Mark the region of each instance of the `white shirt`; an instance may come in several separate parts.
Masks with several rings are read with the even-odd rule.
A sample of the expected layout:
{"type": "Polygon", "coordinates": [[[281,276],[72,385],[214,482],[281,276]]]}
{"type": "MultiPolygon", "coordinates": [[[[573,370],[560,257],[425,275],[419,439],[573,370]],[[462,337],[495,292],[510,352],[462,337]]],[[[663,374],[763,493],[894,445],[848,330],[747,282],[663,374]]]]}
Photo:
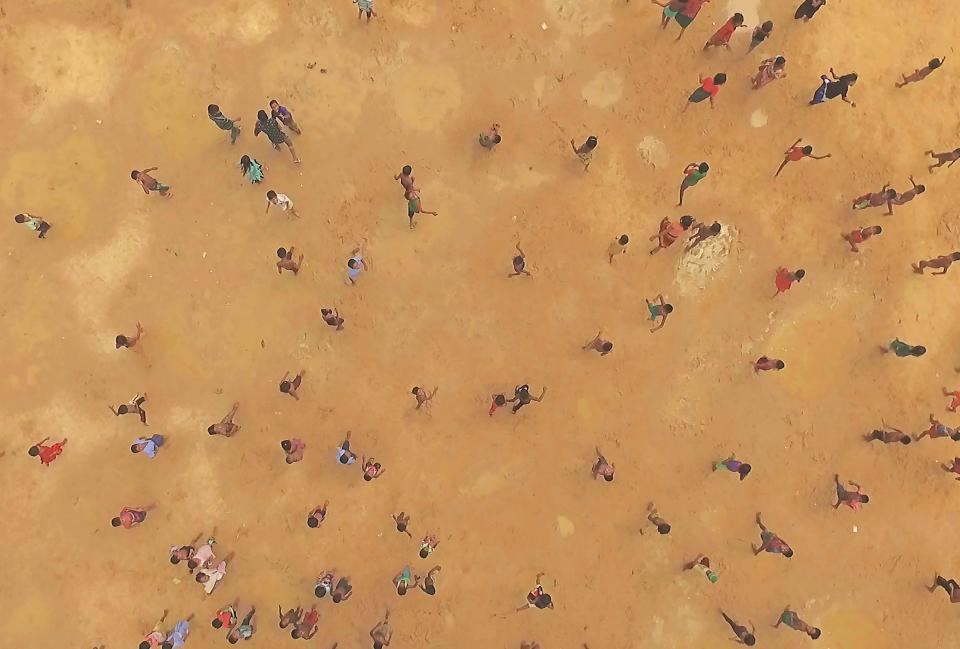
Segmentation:
{"type": "Polygon", "coordinates": [[[293,201],[286,195],[282,193],[276,193],[276,204],[281,210],[286,211],[293,207],[293,201]]]}
{"type": "Polygon", "coordinates": [[[205,592],[208,594],[212,593],[216,585],[225,575],[226,567],[226,561],[222,561],[213,569],[203,569],[198,572],[206,575],[210,578],[203,584],[205,592]]]}

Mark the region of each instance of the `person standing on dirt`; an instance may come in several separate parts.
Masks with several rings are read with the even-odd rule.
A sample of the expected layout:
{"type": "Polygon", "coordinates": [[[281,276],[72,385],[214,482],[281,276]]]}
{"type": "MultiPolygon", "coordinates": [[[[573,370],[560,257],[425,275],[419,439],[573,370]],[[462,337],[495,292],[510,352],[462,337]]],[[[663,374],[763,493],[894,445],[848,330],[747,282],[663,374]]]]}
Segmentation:
{"type": "Polygon", "coordinates": [[[218,105],[211,103],[208,107],[208,117],[220,130],[229,131],[231,144],[235,144],[242,129],[235,123],[241,121],[241,118],[232,119],[225,116],[218,105]]]}
{"type": "Polygon", "coordinates": [[[690,105],[694,103],[699,103],[708,99],[711,109],[715,107],[714,99],[721,90],[721,86],[726,83],[727,77],[725,73],[718,73],[710,77],[703,77],[701,74],[698,78],[699,87],[690,94],[682,112],[685,112],[690,105]]]}
{"type": "Polygon", "coordinates": [[[271,117],[278,120],[286,127],[298,135],[301,135],[302,133],[293,116],[291,111],[287,107],[280,105],[276,98],[270,101],[269,105],[271,109],[271,117]]]}
{"type": "Polygon", "coordinates": [[[718,222],[714,221],[710,226],[703,223],[697,222],[691,226],[695,231],[688,240],[688,244],[684,251],[689,252],[704,241],[720,234],[721,230],[721,226],[718,222]]]}
{"type": "Polygon", "coordinates": [[[672,304],[667,304],[662,294],[658,294],[654,301],[645,299],[651,321],[656,323],[659,318],[659,323],[650,329],[651,333],[655,332],[664,327],[668,317],[673,312],[674,308],[672,304]]]}
{"type": "Polygon", "coordinates": [[[659,534],[666,535],[672,530],[671,525],[666,520],[659,516],[658,510],[654,503],[650,502],[647,509],[648,514],[647,519],[657,530],[659,534]]]}
{"type": "Polygon", "coordinates": [[[754,634],[755,628],[752,622],[750,622],[750,630],[748,631],[746,627],[738,623],[721,610],[721,614],[732,630],[737,639],[740,643],[748,646],[752,646],[756,644],[756,639],[754,634]]]}
{"type": "Polygon", "coordinates": [[[281,144],[285,144],[288,148],[295,164],[299,164],[301,161],[297,156],[293,143],[289,136],[283,132],[276,118],[268,116],[264,110],[260,110],[257,114],[258,120],[254,130],[254,137],[258,136],[261,132],[266,134],[271,143],[276,150],[279,150],[281,144]]]}
{"type": "Polygon", "coordinates": [[[351,597],[353,592],[353,588],[349,581],[348,577],[344,576],[339,579],[332,594],[332,601],[335,603],[339,603],[345,601],[351,597]]]}
{"type": "Polygon", "coordinates": [[[409,165],[405,165],[402,169],[400,174],[395,175],[394,179],[399,181],[403,189],[403,192],[405,196],[409,191],[417,189],[415,185],[415,179],[412,173],[412,167],[409,165]]]}
{"type": "Polygon", "coordinates": [[[584,166],[584,171],[587,171],[592,161],[593,152],[598,145],[598,138],[592,134],[585,140],[583,144],[578,147],[575,144],[575,140],[571,139],[570,143],[573,150],[583,164],[584,166]]]}
{"type": "Polygon", "coordinates": [[[230,644],[235,644],[240,640],[248,640],[253,636],[256,631],[256,624],[254,620],[256,608],[252,606],[250,611],[243,619],[240,624],[230,630],[227,635],[227,639],[230,644]]]}
{"type": "Polygon", "coordinates": [[[826,159],[832,157],[829,153],[823,156],[819,156],[813,155],[813,146],[807,145],[802,147],[798,146],[803,138],[798,138],[784,153],[784,159],[781,163],[776,172],[774,177],[778,177],[783,168],[790,162],[795,162],[807,157],[816,160],[826,159]]]}
{"type": "Polygon", "coordinates": [[[871,237],[882,233],[882,227],[878,225],[865,228],[862,227],[854,230],[849,233],[844,233],[840,236],[850,245],[852,252],[860,252],[857,244],[861,244],[871,237]]]}
{"type": "Polygon", "coordinates": [[[429,407],[429,403],[433,398],[437,392],[438,388],[436,385],[433,390],[434,391],[428,393],[426,390],[416,385],[411,391],[412,394],[415,398],[417,403],[415,409],[418,410],[427,403],[429,407]]]}
{"type": "Polygon", "coordinates": [[[602,328],[593,339],[582,346],[582,350],[587,351],[587,350],[599,352],[601,356],[609,354],[613,348],[613,342],[605,340],[601,338],[603,332],[602,328]]]}
{"type": "Polygon", "coordinates": [[[209,435],[221,435],[227,437],[231,437],[241,429],[241,426],[233,423],[233,419],[237,414],[239,407],[239,402],[234,402],[230,412],[218,423],[208,427],[207,431],[209,435]]]}
{"type": "Polygon", "coordinates": [[[526,605],[519,607],[515,612],[520,612],[532,608],[536,608],[542,610],[548,608],[553,610],[554,606],[551,596],[544,591],[540,581],[545,573],[541,572],[536,575],[536,583],[535,588],[530,591],[527,596],[527,601],[526,605]]]}
{"type": "Polygon", "coordinates": [[[547,387],[544,386],[539,397],[535,397],[529,393],[529,384],[523,384],[515,388],[515,396],[505,401],[510,402],[516,402],[512,409],[512,414],[516,414],[519,409],[533,401],[537,402],[541,402],[545,394],[547,387]]]}
{"type": "Polygon", "coordinates": [[[325,519],[327,513],[327,509],[329,504],[329,499],[321,505],[317,506],[308,514],[307,521],[307,526],[313,529],[317,528],[325,519]]]}
{"type": "Polygon", "coordinates": [[[285,373],[279,385],[279,391],[292,397],[299,401],[299,397],[297,391],[301,384],[302,379],[305,374],[305,370],[301,370],[293,379],[292,381],[288,381],[289,372],[285,373]]]}
{"type": "Polygon", "coordinates": [[[139,184],[143,190],[145,194],[149,195],[151,191],[156,191],[162,196],[168,198],[172,196],[171,187],[160,182],[147,173],[158,169],[158,167],[152,167],[141,171],[135,170],[131,171],[131,178],[139,184]]]}
{"type": "Polygon", "coordinates": [[[812,639],[818,639],[821,635],[821,630],[808,624],[800,618],[796,612],[792,611],[789,605],[783,610],[774,628],[778,628],[782,623],[792,629],[806,633],[812,639]]]}
{"type": "Polygon", "coordinates": [[[513,273],[508,274],[508,278],[521,275],[531,276],[531,273],[525,269],[525,255],[520,246],[519,240],[516,244],[517,255],[512,258],[513,273]]]}
{"type": "Polygon", "coordinates": [[[933,593],[939,587],[944,589],[949,596],[950,603],[960,603],[960,585],[954,579],[946,580],[937,573],[933,585],[928,587],[928,592],[933,593]]]}
{"type": "Polygon", "coordinates": [[[765,356],[761,356],[752,364],[755,373],[762,371],[768,371],[775,370],[779,371],[785,369],[785,362],[779,359],[773,359],[765,356]]]}
{"type": "Polygon", "coordinates": [[[920,357],[926,353],[926,348],[919,345],[915,346],[905,343],[898,338],[895,338],[887,347],[883,348],[883,353],[888,353],[892,352],[898,357],[920,357]]]}
{"type": "Polygon", "coordinates": [[[762,522],[761,515],[758,511],[756,518],[756,524],[760,527],[761,533],[761,544],[755,547],[751,544],[755,557],[764,551],[774,554],[781,554],[786,558],[790,558],[795,554],[790,546],[776,534],[768,529],[762,522]]]}
{"type": "Polygon", "coordinates": [[[937,153],[931,150],[926,151],[925,154],[930,156],[937,160],[937,164],[928,166],[928,172],[931,173],[934,168],[938,168],[947,163],[948,168],[953,166],[956,161],[960,160],[960,147],[952,151],[937,153]]]}
{"type": "Polygon", "coordinates": [[[282,247],[277,249],[276,253],[279,260],[276,265],[278,273],[282,275],[283,270],[289,270],[296,276],[299,272],[304,256],[301,252],[298,259],[294,262],[293,258],[295,247],[292,246],[288,249],[282,247]]]}
{"type": "Polygon", "coordinates": [[[47,446],[43,444],[50,439],[46,437],[39,442],[31,446],[28,450],[28,455],[32,457],[39,457],[42,465],[48,466],[61,454],[68,439],[65,438],[60,442],[47,446]]]}
{"type": "Polygon", "coordinates": [[[370,630],[369,634],[373,642],[373,649],[380,649],[390,645],[393,633],[389,625],[389,620],[390,612],[387,608],[383,620],[379,622],[370,630]]]}
{"type": "Polygon", "coordinates": [[[108,406],[115,416],[130,414],[138,414],[142,424],[147,425],[147,418],[145,410],[142,408],[142,404],[147,400],[147,395],[145,392],[143,395],[137,394],[126,404],[121,404],[115,410],[112,406],[108,406]]]}
{"type": "Polygon", "coordinates": [[[893,215],[893,205],[903,205],[913,200],[918,195],[925,191],[925,185],[915,183],[915,182],[911,174],[908,178],[913,188],[902,193],[897,193],[893,198],[888,201],[888,208],[887,215],[893,215]]]}
{"type": "Polygon", "coordinates": [[[791,272],[785,267],[779,267],[775,276],[775,284],[777,291],[773,297],[785,292],[790,289],[794,282],[800,282],[805,276],[805,270],[801,269],[791,272]]]}
{"type": "Polygon", "coordinates": [[[808,22],[816,13],[820,8],[826,4],[826,0],[803,0],[795,12],[794,18],[798,20],[802,18],[804,22],[808,22]]]}
{"type": "Polygon", "coordinates": [[[895,443],[900,443],[904,445],[910,444],[912,439],[909,435],[896,428],[888,427],[888,430],[875,430],[868,435],[864,436],[866,441],[879,440],[886,444],[895,443]]]}
{"type": "Polygon", "coordinates": [[[845,102],[855,108],[856,104],[847,97],[849,89],[856,84],[858,77],[857,73],[853,72],[841,76],[837,76],[832,67],[829,69],[830,77],[826,75],[821,75],[821,84],[815,93],[808,105],[814,105],[823,103],[838,96],[845,102]]]}
{"type": "Polygon", "coordinates": [[[122,347],[127,348],[132,348],[138,343],[144,331],[142,326],[138,321],[136,324],[136,335],[132,336],[127,336],[122,334],[116,335],[115,342],[116,350],[122,347]]]}
{"type": "Polygon", "coordinates": [[[146,519],[148,511],[153,510],[153,505],[149,506],[133,508],[129,507],[123,507],[118,516],[111,520],[112,527],[118,527],[122,526],[125,529],[130,529],[139,525],[146,519]]]}
{"type": "Polygon", "coordinates": [[[292,464],[302,460],[306,446],[305,442],[296,438],[292,438],[281,441],[281,447],[285,454],[285,462],[288,464],[292,464]]]}
{"type": "Polygon", "coordinates": [[[730,47],[729,42],[737,28],[745,27],[743,15],[738,12],[725,22],[708,40],[702,49],[705,51],[712,47],[717,47],[721,46],[726,47],[729,51],[730,47]]]}
{"type": "Polygon", "coordinates": [[[845,504],[855,511],[859,511],[862,505],[869,502],[869,496],[862,493],[862,487],[858,484],[849,480],[848,482],[851,486],[855,487],[856,491],[850,491],[845,488],[839,479],[839,475],[835,473],[835,482],[837,497],[837,502],[832,506],[836,509],[845,504]]]}
{"type": "Polygon", "coordinates": [[[677,207],[682,206],[683,198],[684,194],[689,188],[693,187],[706,177],[710,167],[706,161],[699,163],[690,163],[683,171],[684,176],[679,191],[679,201],[677,207]]]}
{"type": "Polygon", "coordinates": [[[41,218],[25,213],[22,213],[15,215],[15,222],[23,225],[28,229],[38,233],[38,238],[42,239],[46,239],[46,233],[52,228],[51,224],[41,218]]]}

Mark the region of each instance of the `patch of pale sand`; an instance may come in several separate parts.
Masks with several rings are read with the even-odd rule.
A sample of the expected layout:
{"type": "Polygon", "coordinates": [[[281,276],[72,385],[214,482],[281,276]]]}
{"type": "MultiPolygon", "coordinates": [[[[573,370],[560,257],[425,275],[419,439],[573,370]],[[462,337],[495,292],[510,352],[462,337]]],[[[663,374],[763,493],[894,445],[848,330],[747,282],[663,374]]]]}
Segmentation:
{"type": "Polygon", "coordinates": [[[749,120],[751,126],[755,128],[760,128],[764,126],[768,123],[768,116],[763,110],[758,108],[751,113],[749,120]]]}
{"type": "Polygon", "coordinates": [[[624,84],[623,75],[611,70],[601,70],[581,89],[581,96],[586,100],[587,104],[594,107],[605,108],[614,104],[622,98],[624,84]]]}
{"type": "MultiPolygon", "coordinates": [[[[728,0],[726,7],[726,11],[723,15],[729,17],[735,13],[739,13],[743,15],[745,25],[756,26],[762,22],[759,16],[759,10],[760,0],[728,0]]],[[[752,28],[738,30],[746,33],[747,38],[752,32],[752,28]]]]}
{"type": "Polygon", "coordinates": [[[230,11],[218,3],[196,3],[186,18],[186,23],[197,36],[206,39],[228,41],[235,44],[246,45],[254,45],[262,42],[277,31],[280,26],[281,17],[278,9],[266,0],[252,0],[239,13],[230,11]]]}
{"type": "Polygon", "coordinates": [[[488,185],[496,192],[508,189],[523,189],[536,187],[552,179],[552,176],[541,173],[532,168],[528,165],[521,163],[513,164],[511,172],[507,178],[492,174],[488,174],[488,185]]]}
{"type": "Polygon", "coordinates": [[[557,531],[562,538],[567,538],[573,535],[575,531],[574,523],[569,519],[562,515],[558,515],[556,519],[556,527],[557,531]]]}
{"type": "Polygon", "coordinates": [[[824,614],[818,616],[813,614],[800,615],[808,619],[816,619],[821,622],[815,625],[823,628],[829,635],[831,646],[837,649],[868,647],[872,649],[891,649],[893,645],[883,629],[882,620],[870,614],[870,610],[850,607],[834,607],[824,614]]]}
{"type": "Polygon", "coordinates": [[[695,611],[685,602],[679,601],[667,618],[655,616],[652,621],[652,627],[641,643],[637,646],[652,649],[662,649],[668,647],[677,647],[698,646],[697,641],[703,633],[703,625],[701,621],[701,613],[695,611]]]}
{"type": "MultiPolygon", "coordinates": [[[[345,17],[349,15],[349,10],[345,15],[342,11],[342,5],[335,3],[319,2],[306,2],[290,17],[294,21],[309,26],[310,36],[314,38],[327,39],[338,36],[343,32],[343,28],[346,23],[345,17]]],[[[327,67],[322,66],[318,63],[318,67],[327,67]]]]}
{"type": "Polygon", "coordinates": [[[389,77],[390,92],[395,98],[395,107],[399,117],[408,127],[426,131],[433,131],[435,123],[445,121],[460,107],[463,93],[457,72],[454,68],[441,65],[431,65],[415,68],[410,67],[401,69],[389,77]],[[409,88],[417,88],[416,92],[410,92],[409,88]],[[431,119],[424,119],[428,114],[431,119]]]}
{"type": "Polygon", "coordinates": [[[548,26],[555,26],[566,32],[586,36],[591,35],[612,24],[614,20],[612,13],[613,0],[544,0],[544,7],[549,15],[544,19],[548,26]]]}
{"type": "Polygon", "coordinates": [[[43,121],[51,111],[73,101],[90,104],[101,105],[108,103],[118,81],[122,78],[120,67],[124,62],[122,44],[108,31],[83,29],[68,23],[41,22],[25,26],[19,34],[19,41],[29,43],[30,47],[8,49],[8,66],[17,68],[40,89],[28,118],[34,122],[43,121]],[[18,50],[35,54],[26,56],[18,54],[18,50]]]}
{"type": "MultiPolygon", "coordinates": [[[[146,213],[139,210],[117,216],[122,224],[116,231],[112,239],[92,252],[74,255],[62,261],[60,267],[68,285],[73,286],[72,294],[80,318],[87,321],[87,331],[113,330],[102,321],[106,308],[123,286],[132,267],[140,258],[150,239],[146,213]]],[[[99,337],[88,340],[94,350],[104,353],[116,353],[99,337]]]]}
{"type": "Polygon", "coordinates": [[[507,476],[501,473],[483,473],[476,478],[471,484],[465,484],[459,487],[460,494],[469,496],[478,497],[489,496],[501,490],[508,484],[508,480],[507,476]]]}
{"type": "Polygon", "coordinates": [[[102,155],[103,146],[92,137],[74,133],[62,139],[59,143],[35,149],[23,149],[7,153],[5,168],[6,172],[0,179],[0,194],[17,198],[18,209],[47,218],[54,226],[53,235],[60,239],[73,240],[81,236],[88,228],[95,203],[88,201],[76,201],[69,197],[97,194],[106,185],[111,167],[102,155]],[[69,214],[46,210],[47,203],[60,205],[70,203],[69,214]],[[57,174],[51,179],[51,169],[69,170],[69,172],[57,174]]]}
{"type": "Polygon", "coordinates": [[[637,144],[636,149],[641,158],[647,163],[656,168],[663,168],[669,163],[670,159],[669,153],[665,144],[663,141],[651,135],[647,135],[637,144]]]}
{"type": "Polygon", "coordinates": [[[679,260],[674,282],[678,286],[680,295],[691,295],[703,290],[714,277],[726,264],[739,236],[738,230],[734,227],[724,224],[719,234],[702,242],[691,251],[682,253],[679,260]]]}
{"type": "Polygon", "coordinates": [[[438,3],[434,2],[424,2],[421,0],[393,0],[390,4],[391,8],[390,16],[398,18],[406,24],[416,26],[422,26],[432,21],[436,15],[438,3]]]}

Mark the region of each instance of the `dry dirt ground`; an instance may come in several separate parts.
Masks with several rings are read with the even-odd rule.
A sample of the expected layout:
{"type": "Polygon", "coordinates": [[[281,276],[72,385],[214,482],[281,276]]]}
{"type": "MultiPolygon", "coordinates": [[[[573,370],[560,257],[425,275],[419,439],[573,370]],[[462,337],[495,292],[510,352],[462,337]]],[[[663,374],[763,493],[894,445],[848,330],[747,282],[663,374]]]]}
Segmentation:
{"type": "Polygon", "coordinates": [[[680,40],[659,30],[659,8],[639,0],[377,1],[380,16],[367,26],[348,0],[186,2],[21,0],[4,4],[0,24],[6,119],[1,123],[0,190],[7,222],[2,231],[2,538],[7,560],[0,592],[0,644],[9,647],[134,647],[164,607],[173,619],[196,613],[188,648],[219,646],[209,621],[217,607],[236,598],[261,610],[254,646],[290,643],[275,626],[276,605],[310,604],[315,574],[329,566],[354,578],[355,597],[339,607],[323,600],[317,646],[369,647],[368,630],[389,606],[396,648],[511,647],[534,637],[546,648],[729,647],[729,633],[716,609],[756,623],[761,646],[801,647],[810,641],[799,632],[769,628],[786,603],[825,633],[816,645],[833,649],[934,647],[960,630],[945,594],[925,592],[934,574],[960,575],[952,548],[958,485],[940,467],[957,449],[947,440],[868,446],[860,436],[885,422],[918,434],[931,411],[955,426],[939,390],[958,386],[957,271],[938,278],[913,275],[909,262],[960,249],[954,169],[926,173],[924,151],[960,146],[955,16],[926,7],[833,1],[806,26],[791,19],[795,6],[714,0],[680,40]],[[213,530],[235,561],[211,598],[167,561],[167,548],[213,530]],[[661,218],[685,213],[729,226],[722,240],[694,258],[675,248],[652,257],[645,252],[661,218]],[[252,135],[255,112],[275,96],[293,109],[304,131],[296,140],[301,166],[252,135]],[[735,10],[777,23],[772,40],[745,56],[749,29],[735,35],[733,51],[700,52],[703,41],[735,10]],[[929,191],[891,216],[850,210],[849,200],[890,180],[903,191],[912,172],[929,191]],[[127,450],[143,429],[134,417],[113,418],[106,407],[148,391],[149,432],[166,435],[169,443],[153,461],[127,450]],[[838,101],[808,108],[819,74],[857,70],[856,110],[838,101]],[[383,462],[388,472],[373,484],[334,462],[334,447],[349,428],[356,449],[383,462]],[[487,418],[489,395],[523,382],[550,388],[543,403],[487,418]],[[439,596],[396,596],[390,580],[408,562],[419,572],[440,563],[439,596]],[[412,163],[428,215],[410,232],[395,172],[412,163]],[[751,553],[756,511],[797,550],[792,560],[751,553]],[[832,509],[834,472],[861,483],[872,499],[862,512],[832,509]],[[729,74],[714,111],[702,103],[679,115],[699,74],[729,74]],[[747,82],[760,59],[780,52],[788,58],[788,77],[754,93],[747,82]],[[832,159],[791,165],[773,181],[783,150],[800,135],[832,159]],[[705,159],[713,168],[680,210],[673,205],[683,165],[705,159]],[[540,570],[557,609],[514,614],[540,570]],[[664,329],[651,335],[643,299],[662,292],[677,308],[664,329]],[[172,199],[143,195],[128,173],[149,166],[175,190],[172,199]],[[349,250],[365,236],[371,268],[353,288],[343,284],[349,250]],[[244,120],[236,147],[204,115],[210,101],[244,120]],[[70,438],[64,455],[46,468],[25,450],[44,436],[70,438]],[[113,529],[109,522],[122,505],[158,505],[139,529],[113,529]],[[945,53],[947,64],[922,84],[895,90],[897,76],[945,53]],[[275,248],[293,244],[307,256],[299,277],[275,273],[275,248]],[[243,431],[231,440],[205,434],[236,399],[243,431]],[[805,281],[772,300],[774,271],[780,264],[808,271],[805,281]],[[896,336],[930,350],[922,359],[884,357],[877,348],[896,336]],[[886,229],[855,255],[840,238],[841,232],[877,223],[886,229]],[[21,210],[45,216],[55,227],[44,242],[11,221],[21,210]],[[263,212],[270,187],[293,196],[303,218],[263,212]],[[755,467],[746,482],[709,466],[732,450],[755,467]],[[598,443],[618,469],[615,483],[592,482],[589,469],[598,443]],[[674,526],[670,536],[639,534],[651,499],[674,526]],[[268,165],[265,184],[252,188],[235,167],[244,152],[268,165]],[[722,573],[717,585],[679,567],[703,551],[722,573]],[[586,174],[568,145],[593,133],[601,142],[586,174]],[[307,368],[299,403],[276,391],[281,374],[307,368]],[[477,133],[495,120],[503,126],[504,143],[492,154],[476,145],[477,133]],[[140,320],[148,330],[138,349],[116,351],[112,340],[140,320]],[[277,442],[292,435],[307,441],[305,460],[288,467],[277,442]],[[415,384],[441,387],[430,411],[415,412],[409,390],[415,384]],[[616,346],[607,358],[579,350],[600,326],[616,346]],[[755,376],[749,363],[763,353],[786,360],[786,371],[755,376]],[[605,246],[623,231],[634,237],[628,253],[608,265],[605,246]],[[517,239],[534,276],[506,279],[517,239]],[[328,498],[331,512],[319,531],[304,525],[306,511],[328,498]],[[442,539],[429,564],[417,557],[417,541],[428,532],[442,539]],[[337,306],[347,321],[337,334],[319,318],[320,306],[337,306]],[[413,541],[393,530],[390,514],[411,512],[413,541]]]}

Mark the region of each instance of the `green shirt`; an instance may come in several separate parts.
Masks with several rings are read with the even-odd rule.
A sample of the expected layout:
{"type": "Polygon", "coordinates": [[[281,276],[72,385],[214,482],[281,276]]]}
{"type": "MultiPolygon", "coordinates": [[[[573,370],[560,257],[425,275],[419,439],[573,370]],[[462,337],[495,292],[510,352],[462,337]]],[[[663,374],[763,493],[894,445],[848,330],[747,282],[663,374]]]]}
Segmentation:
{"type": "Polygon", "coordinates": [[[684,180],[684,184],[688,186],[692,186],[696,185],[699,181],[706,177],[707,172],[701,172],[698,170],[696,170],[686,176],[684,180]]]}
{"type": "Polygon", "coordinates": [[[890,343],[890,349],[899,357],[913,356],[912,351],[913,347],[897,339],[890,343]]]}

